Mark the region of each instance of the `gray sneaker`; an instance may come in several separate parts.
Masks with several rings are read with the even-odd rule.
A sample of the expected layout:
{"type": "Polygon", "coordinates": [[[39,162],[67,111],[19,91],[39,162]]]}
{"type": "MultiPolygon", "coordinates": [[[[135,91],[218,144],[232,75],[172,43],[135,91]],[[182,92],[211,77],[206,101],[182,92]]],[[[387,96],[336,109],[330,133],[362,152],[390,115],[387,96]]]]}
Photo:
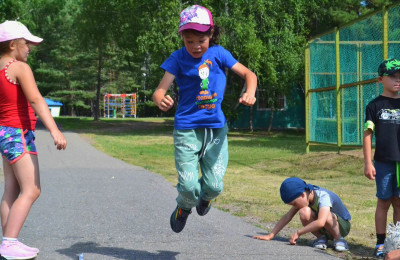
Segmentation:
{"type": "Polygon", "coordinates": [[[325,250],[327,249],[327,243],[328,241],[325,235],[322,235],[322,236],[314,240],[312,245],[313,247],[318,249],[325,250]]]}
{"type": "Polygon", "coordinates": [[[344,238],[339,238],[341,239],[335,239],[334,242],[334,246],[335,250],[339,252],[348,251],[349,249],[349,248],[348,244],[344,238]]]}

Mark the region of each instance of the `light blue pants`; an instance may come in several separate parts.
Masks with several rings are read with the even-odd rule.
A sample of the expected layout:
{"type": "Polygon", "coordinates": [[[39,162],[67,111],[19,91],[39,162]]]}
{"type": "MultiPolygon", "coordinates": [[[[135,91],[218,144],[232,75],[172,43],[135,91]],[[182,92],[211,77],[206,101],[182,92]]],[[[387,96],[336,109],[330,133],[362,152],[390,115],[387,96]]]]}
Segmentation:
{"type": "Polygon", "coordinates": [[[209,201],[217,197],[223,191],[223,177],[226,171],[228,163],[228,143],[227,138],[228,128],[226,124],[223,128],[217,129],[205,129],[205,128],[185,130],[174,130],[175,163],[178,174],[178,183],[177,187],[178,193],[177,202],[179,207],[189,210],[197,205],[200,197],[205,200],[209,201]],[[199,180],[199,164],[202,175],[199,180]]]}

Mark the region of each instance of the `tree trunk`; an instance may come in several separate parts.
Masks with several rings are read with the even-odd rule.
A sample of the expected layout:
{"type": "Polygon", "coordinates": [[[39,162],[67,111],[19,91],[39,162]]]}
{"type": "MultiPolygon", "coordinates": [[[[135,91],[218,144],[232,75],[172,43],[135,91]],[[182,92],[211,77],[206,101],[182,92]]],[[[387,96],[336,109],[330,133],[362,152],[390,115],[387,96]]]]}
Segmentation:
{"type": "Polygon", "coordinates": [[[96,98],[94,106],[94,120],[97,121],[99,120],[100,114],[99,103],[100,105],[100,97],[101,83],[101,79],[102,61],[102,52],[99,47],[98,63],[97,80],[96,94],[96,98]]]}
{"type": "Polygon", "coordinates": [[[268,130],[266,131],[270,132],[272,128],[273,121],[274,115],[274,109],[271,109],[271,112],[268,125],[268,130]]]}
{"type": "Polygon", "coordinates": [[[250,132],[253,132],[254,128],[253,130],[253,106],[249,107],[249,128],[250,132]]]}
{"type": "Polygon", "coordinates": [[[178,87],[175,80],[174,82],[173,80],[173,84],[172,93],[173,97],[172,97],[174,101],[174,107],[176,110],[177,106],[177,105],[179,101],[178,87]]]}
{"type": "Polygon", "coordinates": [[[76,117],[76,115],[74,105],[72,105],[71,108],[71,116],[76,117]]]}
{"type": "Polygon", "coordinates": [[[71,95],[71,102],[72,100],[71,104],[72,102],[71,109],[71,116],[76,117],[75,104],[74,106],[75,100],[75,95],[71,95]]]}

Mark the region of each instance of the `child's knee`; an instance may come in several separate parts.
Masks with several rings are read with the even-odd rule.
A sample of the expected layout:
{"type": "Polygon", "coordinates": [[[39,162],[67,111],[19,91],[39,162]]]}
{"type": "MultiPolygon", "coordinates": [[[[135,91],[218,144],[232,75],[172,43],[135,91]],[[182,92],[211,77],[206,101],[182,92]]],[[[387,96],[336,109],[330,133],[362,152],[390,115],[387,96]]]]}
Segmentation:
{"type": "Polygon", "coordinates": [[[400,210],[400,198],[398,197],[394,197],[392,201],[392,204],[395,210],[400,210]]]}
{"type": "Polygon", "coordinates": [[[178,191],[181,193],[194,193],[195,190],[200,188],[197,186],[201,186],[200,185],[198,181],[189,180],[191,181],[188,180],[184,181],[179,181],[178,187],[178,191]]]}
{"type": "Polygon", "coordinates": [[[29,200],[33,201],[33,202],[37,200],[41,193],[41,189],[40,188],[35,186],[35,187],[25,191],[22,191],[24,192],[20,195],[27,196],[25,197],[29,199],[29,200]]]}
{"type": "Polygon", "coordinates": [[[223,181],[219,182],[212,183],[208,185],[203,185],[202,190],[202,191],[204,194],[204,199],[209,200],[210,200],[216,197],[220,194],[222,193],[223,189],[223,181]]]}
{"type": "Polygon", "coordinates": [[[331,212],[332,213],[328,214],[325,225],[324,227],[328,229],[337,228],[337,231],[339,231],[339,225],[338,218],[336,214],[331,212]]]}
{"type": "Polygon", "coordinates": [[[199,186],[199,182],[198,178],[196,178],[194,173],[188,171],[180,172],[178,170],[179,176],[178,180],[180,188],[183,191],[188,191],[193,190],[198,184],[199,186]]]}
{"type": "Polygon", "coordinates": [[[306,221],[306,222],[311,220],[312,218],[312,213],[313,213],[311,209],[312,208],[306,207],[302,208],[299,211],[300,220],[303,222],[306,221]]]}
{"type": "Polygon", "coordinates": [[[37,197],[38,199],[41,193],[41,189],[40,188],[36,188],[32,190],[31,197],[34,201],[35,199],[36,201],[37,197]]]}
{"type": "Polygon", "coordinates": [[[378,199],[377,206],[377,210],[383,210],[387,211],[390,207],[392,203],[392,200],[390,199],[386,200],[380,199],[378,199]]]}

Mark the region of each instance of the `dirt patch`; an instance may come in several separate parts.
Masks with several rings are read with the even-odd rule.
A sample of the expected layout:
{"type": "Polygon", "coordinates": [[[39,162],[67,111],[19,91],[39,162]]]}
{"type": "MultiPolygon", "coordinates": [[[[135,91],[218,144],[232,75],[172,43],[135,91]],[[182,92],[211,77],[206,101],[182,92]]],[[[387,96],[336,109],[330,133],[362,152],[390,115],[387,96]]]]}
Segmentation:
{"type": "Polygon", "coordinates": [[[86,142],[93,146],[94,146],[95,142],[94,143],[93,139],[88,136],[84,134],[80,134],[80,137],[86,142]]]}
{"type": "MultiPolygon", "coordinates": [[[[363,158],[363,151],[361,147],[359,150],[353,150],[345,151],[341,151],[340,154],[347,155],[358,158],[363,158]]],[[[372,154],[374,154],[374,151],[372,151],[372,154]]]]}

